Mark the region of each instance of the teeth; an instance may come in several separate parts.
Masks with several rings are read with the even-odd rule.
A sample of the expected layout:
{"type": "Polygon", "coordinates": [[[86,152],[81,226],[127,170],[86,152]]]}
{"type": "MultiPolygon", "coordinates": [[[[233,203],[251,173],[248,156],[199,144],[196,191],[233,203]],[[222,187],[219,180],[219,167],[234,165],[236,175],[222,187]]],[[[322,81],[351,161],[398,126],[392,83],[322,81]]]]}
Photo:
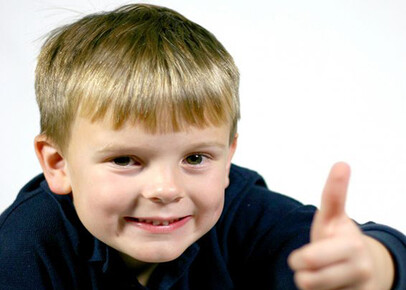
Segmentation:
{"type": "Polygon", "coordinates": [[[138,222],[152,224],[150,225],[157,226],[167,226],[171,224],[180,220],[180,218],[175,219],[162,221],[155,220],[143,219],[138,219],[138,222]]]}

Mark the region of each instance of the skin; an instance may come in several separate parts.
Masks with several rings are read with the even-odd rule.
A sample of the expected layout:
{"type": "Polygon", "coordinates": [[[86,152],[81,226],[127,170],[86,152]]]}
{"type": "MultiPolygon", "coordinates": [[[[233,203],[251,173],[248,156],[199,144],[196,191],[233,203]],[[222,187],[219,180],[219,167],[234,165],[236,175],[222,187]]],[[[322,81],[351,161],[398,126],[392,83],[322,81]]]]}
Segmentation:
{"type": "MultiPolygon", "coordinates": [[[[229,183],[228,176],[232,157],[236,148],[236,139],[229,145],[229,126],[211,127],[200,129],[191,127],[183,132],[164,134],[149,134],[140,126],[127,125],[116,131],[106,122],[92,123],[86,119],[78,118],[73,125],[72,133],[67,151],[63,153],[45,136],[40,135],[35,138],[35,149],[50,188],[55,194],[72,194],[75,207],[81,221],[93,235],[119,252],[127,265],[133,269],[141,283],[145,285],[157,264],[175,259],[214,226],[220,216],[224,202],[224,191],[229,183]],[[180,226],[161,231],[156,229],[177,218],[184,220],[180,226]],[[159,221],[160,225],[153,227],[151,220],[159,221]]],[[[288,262],[293,271],[296,285],[301,289],[390,289],[394,276],[394,265],[390,254],[385,247],[375,240],[364,235],[344,211],[350,168],[344,163],[338,163],[332,168],[322,195],[321,209],[316,214],[311,231],[311,243],[291,253],[288,262]]]]}
{"type": "Polygon", "coordinates": [[[236,137],[233,143],[229,144],[230,126],[210,127],[200,129],[191,127],[185,132],[162,134],[151,134],[146,132],[142,126],[127,125],[116,131],[106,122],[93,122],[79,117],[74,124],[68,150],[63,156],[47,141],[38,138],[36,142],[43,142],[39,151],[50,151],[54,164],[44,170],[51,188],[55,193],[64,194],[72,192],[73,200],[78,216],[85,227],[97,238],[118,251],[128,266],[136,270],[139,277],[145,284],[155,264],[176,259],[191,245],[211,229],[219,219],[223,208],[225,188],[229,185],[228,176],[232,157],[236,147],[236,137]]]}

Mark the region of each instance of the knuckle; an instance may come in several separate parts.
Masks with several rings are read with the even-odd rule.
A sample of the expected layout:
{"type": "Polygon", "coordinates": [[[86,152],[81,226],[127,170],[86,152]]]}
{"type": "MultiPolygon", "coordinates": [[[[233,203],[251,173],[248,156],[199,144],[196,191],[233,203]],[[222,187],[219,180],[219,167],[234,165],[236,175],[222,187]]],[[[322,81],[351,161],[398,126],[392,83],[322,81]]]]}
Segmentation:
{"type": "Polygon", "coordinates": [[[373,274],[373,268],[370,262],[368,261],[364,261],[360,263],[359,263],[357,268],[358,276],[361,279],[359,280],[365,281],[371,279],[373,274]]]}
{"type": "Polygon", "coordinates": [[[298,251],[296,250],[297,251],[293,251],[288,257],[287,261],[289,266],[292,270],[296,270],[298,269],[298,265],[300,257],[300,255],[298,251]]]}
{"type": "Polygon", "coordinates": [[[349,241],[349,245],[352,252],[358,253],[363,252],[365,248],[365,244],[363,240],[361,239],[354,239],[349,241]]]}
{"type": "Polygon", "coordinates": [[[304,290],[309,290],[314,289],[314,282],[309,275],[305,274],[307,273],[297,272],[299,273],[295,273],[294,278],[295,283],[298,288],[304,290]]]}
{"type": "Polygon", "coordinates": [[[304,253],[302,257],[303,261],[303,262],[307,268],[313,269],[317,267],[317,259],[314,254],[308,253],[304,253]]]}

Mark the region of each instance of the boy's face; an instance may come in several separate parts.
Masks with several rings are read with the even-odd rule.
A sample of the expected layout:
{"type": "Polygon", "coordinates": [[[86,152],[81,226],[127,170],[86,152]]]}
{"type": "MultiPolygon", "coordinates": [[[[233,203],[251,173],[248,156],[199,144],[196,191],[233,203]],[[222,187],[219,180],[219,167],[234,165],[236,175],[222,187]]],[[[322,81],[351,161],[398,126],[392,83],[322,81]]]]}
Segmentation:
{"type": "Polygon", "coordinates": [[[191,127],[185,132],[162,134],[149,134],[140,126],[125,125],[121,130],[115,130],[106,122],[98,122],[92,123],[86,119],[78,118],[74,123],[69,146],[65,156],[65,168],[72,191],[75,208],[82,223],[95,237],[127,256],[132,257],[134,261],[158,263],[176,259],[193,243],[201,237],[215,225],[223,209],[224,191],[228,184],[228,175],[231,159],[236,147],[236,139],[230,146],[229,141],[229,126],[211,127],[200,129],[191,127]]]}

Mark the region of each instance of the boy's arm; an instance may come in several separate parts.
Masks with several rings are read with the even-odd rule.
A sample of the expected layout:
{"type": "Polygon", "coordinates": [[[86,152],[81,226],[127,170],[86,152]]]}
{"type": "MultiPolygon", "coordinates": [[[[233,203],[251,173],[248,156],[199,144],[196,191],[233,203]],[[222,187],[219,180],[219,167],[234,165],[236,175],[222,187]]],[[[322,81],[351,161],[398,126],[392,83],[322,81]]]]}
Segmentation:
{"type": "Polygon", "coordinates": [[[349,168],[346,164],[338,163],[332,169],[327,181],[323,194],[321,208],[316,214],[311,228],[311,242],[291,254],[288,260],[290,266],[295,273],[295,282],[300,289],[339,289],[343,288],[360,289],[391,289],[395,275],[395,267],[390,252],[378,241],[363,234],[359,228],[344,212],[346,194],[349,178],[349,168]]]}

